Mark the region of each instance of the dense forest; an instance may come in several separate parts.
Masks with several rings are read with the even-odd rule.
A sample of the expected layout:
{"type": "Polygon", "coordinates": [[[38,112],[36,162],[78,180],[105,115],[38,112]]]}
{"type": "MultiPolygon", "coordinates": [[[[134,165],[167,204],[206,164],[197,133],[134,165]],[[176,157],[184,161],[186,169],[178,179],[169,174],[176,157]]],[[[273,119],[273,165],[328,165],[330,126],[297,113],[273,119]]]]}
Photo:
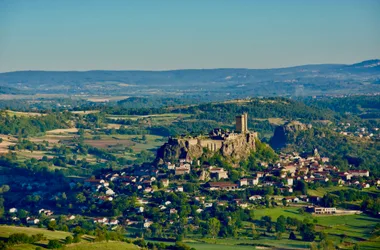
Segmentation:
{"type": "Polygon", "coordinates": [[[26,115],[18,115],[10,113],[6,111],[0,111],[0,134],[13,135],[20,135],[22,136],[31,135],[42,132],[59,128],[66,128],[69,126],[68,123],[70,120],[71,114],[66,112],[60,113],[52,113],[44,115],[38,116],[30,117],[26,115]]]}
{"type": "Polygon", "coordinates": [[[317,99],[306,98],[302,100],[308,105],[332,110],[346,116],[351,114],[363,119],[380,119],[380,100],[379,96],[373,95],[375,96],[354,96],[338,98],[331,98],[326,97],[317,99]]]}
{"type": "Polygon", "coordinates": [[[174,110],[174,112],[189,113],[195,114],[194,118],[199,119],[222,121],[228,121],[233,122],[235,118],[236,114],[240,114],[246,112],[250,115],[248,118],[250,122],[257,118],[271,118],[275,117],[289,120],[300,119],[301,121],[322,120],[334,120],[340,117],[333,112],[328,110],[316,107],[311,107],[303,103],[284,98],[267,98],[265,99],[250,99],[233,102],[217,103],[215,104],[211,103],[188,107],[174,110]]]}

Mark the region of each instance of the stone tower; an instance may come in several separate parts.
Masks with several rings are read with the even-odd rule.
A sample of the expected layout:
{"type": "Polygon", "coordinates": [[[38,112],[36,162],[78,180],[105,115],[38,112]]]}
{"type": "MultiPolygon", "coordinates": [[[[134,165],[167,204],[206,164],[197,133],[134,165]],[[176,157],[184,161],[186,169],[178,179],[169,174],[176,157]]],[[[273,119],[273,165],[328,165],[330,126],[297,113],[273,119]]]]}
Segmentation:
{"type": "Polygon", "coordinates": [[[236,116],[236,132],[240,133],[244,133],[248,132],[247,119],[248,119],[247,114],[248,113],[244,113],[244,114],[236,116]]]}

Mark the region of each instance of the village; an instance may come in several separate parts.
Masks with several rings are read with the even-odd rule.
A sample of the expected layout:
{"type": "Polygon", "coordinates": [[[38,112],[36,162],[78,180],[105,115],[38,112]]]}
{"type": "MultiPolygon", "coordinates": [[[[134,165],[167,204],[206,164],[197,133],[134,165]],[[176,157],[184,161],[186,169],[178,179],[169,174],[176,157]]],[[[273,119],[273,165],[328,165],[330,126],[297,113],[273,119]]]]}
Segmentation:
{"type": "MultiPolygon", "coordinates": [[[[29,225],[40,225],[43,220],[48,221],[62,220],[62,215],[67,222],[74,221],[79,217],[95,225],[104,225],[114,229],[118,227],[132,227],[142,229],[148,229],[157,221],[157,215],[169,226],[174,224],[178,218],[185,217],[190,223],[196,217],[202,217],[217,206],[224,207],[235,206],[247,211],[271,207],[296,207],[315,216],[326,214],[357,214],[363,211],[340,209],[333,206],[324,207],[323,196],[309,195],[305,187],[347,187],[359,190],[380,186],[380,180],[371,179],[369,170],[353,170],[342,171],[329,163],[329,158],[320,156],[316,148],[312,153],[303,153],[279,154],[279,159],[273,163],[259,162],[260,171],[255,171],[238,176],[232,176],[233,169],[226,169],[220,166],[201,163],[199,160],[193,160],[187,155],[183,158],[179,158],[174,162],[164,162],[161,166],[148,163],[119,170],[108,170],[90,178],[81,180],[73,179],[68,183],[70,190],[67,194],[46,192],[40,190],[47,190],[47,183],[40,183],[20,184],[20,189],[27,190],[39,195],[40,199],[45,200],[48,208],[33,207],[30,211],[23,211],[25,216],[19,217],[20,208],[16,207],[9,208],[7,212],[9,223],[25,223],[29,225]],[[120,212],[120,203],[126,203],[126,199],[130,202],[125,210],[129,213],[120,212]],[[181,200],[190,201],[186,210],[181,200]],[[68,206],[66,211],[63,206],[68,206]]],[[[247,124],[238,124],[241,133],[247,133],[247,124]]]]}
{"type": "Polygon", "coordinates": [[[380,138],[379,128],[377,127],[369,127],[356,125],[349,123],[339,123],[336,128],[334,128],[335,131],[345,136],[355,137],[372,140],[379,140],[380,138]]]}

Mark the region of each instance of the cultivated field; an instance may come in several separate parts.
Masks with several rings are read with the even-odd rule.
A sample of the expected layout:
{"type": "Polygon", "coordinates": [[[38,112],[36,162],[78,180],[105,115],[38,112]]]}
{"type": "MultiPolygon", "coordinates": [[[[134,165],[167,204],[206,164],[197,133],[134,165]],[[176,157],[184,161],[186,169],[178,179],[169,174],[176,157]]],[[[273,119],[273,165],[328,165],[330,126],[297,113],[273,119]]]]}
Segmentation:
{"type": "Polygon", "coordinates": [[[2,138],[2,142],[0,142],[0,153],[7,153],[9,151],[8,147],[15,144],[15,141],[17,141],[17,139],[11,136],[5,135],[0,135],[0,138],[2,138]]]}
{"type": "Polygon", "coordinates": [[[51,130],[46,132],[46,134],[62,134],[77,133],[78,131],[78,129],[76,128],[69,128],[65,129],[57,129],[51,130]]]}
{"type": "Polygon", "coordinates": [[[108,148],[113,146],[120,145],[132,148],[135,152],[139,152],[143,150],[152,150],[157,148],[162,145],[165,138],[161,136],[151,135],[146,135],[146,140],[144,141],[141,139],[143,135],[114,135],[110,136],[106,135],[101,135],[100,139],[94,140],[89,137],[85,141],[85,143],[95,147],[102,148],[108,148]]]}
{"type": "Polygon", "coordinates": [[[31,116],[29,117],[37,116],[41,116],[45,115],[45,114],[34,112],[26,112],[12,111],[8,110],[7,112],[9,115],[22,116],[31,116]]]}

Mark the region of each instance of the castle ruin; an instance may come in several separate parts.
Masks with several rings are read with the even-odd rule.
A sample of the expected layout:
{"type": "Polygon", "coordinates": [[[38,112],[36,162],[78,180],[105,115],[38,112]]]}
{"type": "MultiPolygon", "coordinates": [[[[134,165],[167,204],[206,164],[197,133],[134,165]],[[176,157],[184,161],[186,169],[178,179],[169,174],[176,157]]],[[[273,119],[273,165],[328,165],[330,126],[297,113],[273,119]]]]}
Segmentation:
{"type": "Polygon", "coordinates": [[[236,132],[239,133],[244,133],[248,132],[248,127],[247,125],[248,121],[248,117],[247,113],[244,113],[244,114],[236,116],[236,132]]]}
{"type": "Polygon", "coordinates": [[[180,159],[197,159],[201,157],[205,149],[210,152],[213,153],[219,152],[222,156],[226,156],[237,159],[242,159],[249,155],[250,151],[255,149],[255,141],[257,138],[257,133],[248,131],[248,116],[246,112],[244,114],[236,116],[236,126],[235,131],[232,132],[218,128],[213,129],[207,136],[202,135],[194,137],[175,137],[177,138],[170,137],[167,143],[164,144],[157,152],[157,161],[162,163],[167,161],[174,162],[180,159]]]}

